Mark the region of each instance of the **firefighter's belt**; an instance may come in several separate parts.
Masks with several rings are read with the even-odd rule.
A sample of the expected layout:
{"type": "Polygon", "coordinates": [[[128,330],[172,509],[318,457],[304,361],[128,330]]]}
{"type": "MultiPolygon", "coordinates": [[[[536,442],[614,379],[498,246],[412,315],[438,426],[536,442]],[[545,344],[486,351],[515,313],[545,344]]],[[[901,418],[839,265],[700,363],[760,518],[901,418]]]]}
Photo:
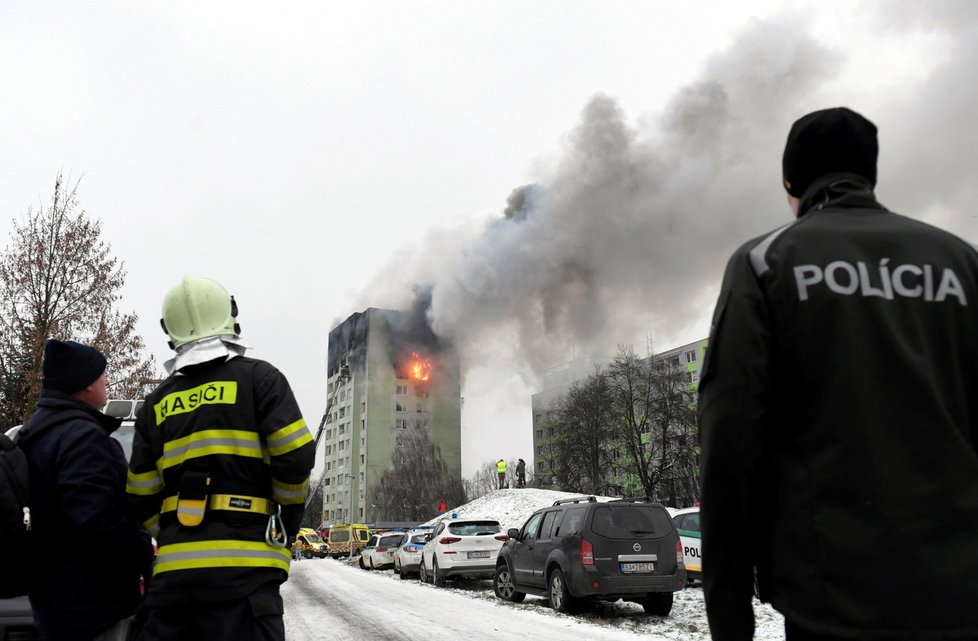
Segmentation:
{"type": "MultiPolygon", "coordinates": [[[[208,509],[254,513],[264,515],[271,515],[276,511],[274,502],[269,499],[239,495],[232,495],[222,494],[209,496],[207,505],[208,509]]],[[[178,496],[172,496],[164,499],[160,513],[172,512],[178,508],[178,496]]]]}

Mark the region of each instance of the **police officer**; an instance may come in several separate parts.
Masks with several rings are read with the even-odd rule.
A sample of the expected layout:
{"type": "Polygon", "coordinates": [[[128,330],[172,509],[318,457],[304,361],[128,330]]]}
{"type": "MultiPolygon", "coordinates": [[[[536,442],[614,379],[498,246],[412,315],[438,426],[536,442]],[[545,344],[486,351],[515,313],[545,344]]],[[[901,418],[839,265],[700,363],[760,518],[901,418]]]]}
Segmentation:
{"type": "Polygon", "coordinates": [[[220,284],[211,280],[187,276],[164,297],[162,324],[177,355],[166,364],[171,375],[148,397],[137,419],[127,489],[131,504],[145,524],[158,535],[159,551],[146,601],[147,617],[141,639],[206,638],[210,640],[253,638],[284,640],[283,605],[278,586],[288,578],[291,542],[299,528],[314,457],[314,443],[285,377],[273,365],[243,355],[248,345],[239,338],[236,302],[220,284]]]}
{"type": "Polygon", "coordinates": [[[699,417],[703,449],[702,504],[704,583],[707,611],[714,640],[750,640],[753,632],[752,594],[756,567],[759,595],[785,615],[787,641],[816,639],[978,639],[978,452],[978,254],[973,247],[948,232],[886,210],[875,198],[877,130],[869,120],[847,108],[811,112],[792,125],[783,155],[783,179],[795,221],[743,245],[729,260],[712,324],[710,342],[699,388],[699,417]]]}

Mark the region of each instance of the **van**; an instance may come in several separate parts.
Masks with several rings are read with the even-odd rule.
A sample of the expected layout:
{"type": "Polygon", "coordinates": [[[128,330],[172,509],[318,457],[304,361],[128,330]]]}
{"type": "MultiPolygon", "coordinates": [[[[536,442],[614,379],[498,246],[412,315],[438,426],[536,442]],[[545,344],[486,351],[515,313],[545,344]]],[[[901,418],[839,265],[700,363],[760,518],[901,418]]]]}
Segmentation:
{"type": "Polygon", "coordinates": [[[296,539],[299,542],[301,555],[305,558],[326,558],[328,551],[328,546],[312,528],[301,528],[297,534],[296,539]]]}
{"type": "Polygon", "coordinates": [[[370,539],[370,531],[366,524],[336,524],[330,527],[328,542],[328,552],[331,557],[338,558],[351,555],[351,538],[353,547],[352,556],[358,555],[370,539]]]}

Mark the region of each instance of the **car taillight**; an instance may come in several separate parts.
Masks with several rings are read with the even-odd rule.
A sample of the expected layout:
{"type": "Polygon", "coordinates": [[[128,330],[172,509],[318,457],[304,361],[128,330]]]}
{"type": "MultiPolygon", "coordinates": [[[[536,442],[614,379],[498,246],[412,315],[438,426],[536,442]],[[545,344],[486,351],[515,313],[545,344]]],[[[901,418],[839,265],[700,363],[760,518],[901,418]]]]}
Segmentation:
{"type": "Polygon", "coordinates": [[[582,565],[593,565],[594,561],[593,556],[593,548],[591,543],[585,539],[581,539],[580,556],[580,561],[582,565]]]}
{"type": "Polygon", "coordinates": [[[461,541],[462,540],[460,537],[446,536],[439,539],[439,544],[449,544],[461,541]]]}
{"type": "Polygon", "coordinates": [[[682,564],[684,561],[683,550],[682,546],[681,541],[677,539],[676,544],[676,560],[677,564],[682,564]]]}
{"type": "Polygon", "coordinates": [[[494,537],[497,540],[503,541],[507,541],[511,538],[508,535],[504,534],[499,534],[494,537]]]}
{"type": "Polygon", "coordinates": [[[375,549],[375,551],[379,553],[384,553],[388,551],[388,548],[382,547],[380,547],[375,549]]]}

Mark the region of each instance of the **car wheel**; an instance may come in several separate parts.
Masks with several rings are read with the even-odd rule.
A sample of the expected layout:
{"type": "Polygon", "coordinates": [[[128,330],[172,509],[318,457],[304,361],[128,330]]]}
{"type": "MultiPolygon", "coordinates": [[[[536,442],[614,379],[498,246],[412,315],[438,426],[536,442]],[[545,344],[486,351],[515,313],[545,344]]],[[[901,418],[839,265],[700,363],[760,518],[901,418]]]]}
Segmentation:
{"type": "Polygon", "coordinates": [[[430,579],[427,571],[425,566],[424,559],[422,558],[419,569],[419,580],[423,583],[429,583],[430,579]]]}
{"type": "Polygon", "coordinates": [[[365,560],[365,564],[369,570],[374,570],[375,568],[372,561],[372,557],[368,557],[366,561],[365,560]]]}
{"type": "Polygon", "coordinates": [[[358,562],[360,568],[365,570],[367,569],[365,564],[364,561],[363,557],[360,557],[359,561],[358,562]]]}
{"type": "Polygon", "coordinates": [[[435,586],[440,587],[444,587],[446,583],[445,576],[440,573],[438,569],[437,558],[433,557],[432,579],[435,586]]]}
{"type": "Polygon", "coordinates": [[[563,574],[560,569],[555,569],[551,575],[549,583],[549,593],[551,605],[555,611],[570,614],[574,612],[576,603],[574,599],[570,594],[563,574]]]}
{"type": "Polygon", "coordinates": [[[515,603],[519,603],[523,601],[526,595],[525,593],[516,591],[510,571],[506,564],[502,564],[497,568],[493,578],[493,585],[495,594],[498,598],[515,603]]]}
{"type": "Polygon", "coordinates": [[[656,594],[648,595],[641,603],[646,613],[652,615],[664,617],[669,615],[671,611],[673,603],[673,592],[665,592],[656,594]]]}

